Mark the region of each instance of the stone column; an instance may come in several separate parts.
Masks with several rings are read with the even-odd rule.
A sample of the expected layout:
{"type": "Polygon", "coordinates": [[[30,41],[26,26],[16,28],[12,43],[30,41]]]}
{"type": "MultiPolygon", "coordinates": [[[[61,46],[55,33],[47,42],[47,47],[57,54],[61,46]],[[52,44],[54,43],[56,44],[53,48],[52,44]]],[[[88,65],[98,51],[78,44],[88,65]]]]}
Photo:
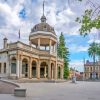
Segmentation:
{"type": "Polygon", "coordinates": [[[49,61],[48,70],[48,79],[51,79],[51,61],[49,61]]]}
{"type": "Polygon", "coordinates": [[[60,71],[60,79],[63,79],[63,68],[61,66],[60,71]]]}
{"type": "Polygon", "coordinates": [[[54,73],[55,71],[55,76],[54,77],[56,81],[57,78],[58,72],[57,74],[58,70],[57,72],[57,63],[56,61],[55,67],[54,71],[55,69],[54,73]]]}
{"type": "Polygon", "coordinates": [[[7,67],[6,65],[7,69],[7,75],[10,76],[10,59],[8,54],[7,60],[6,64],[7,62],[7,67]]]}
{"type": "Polygon", "coordinates": [[[45,65],[44,77],[46,78],[47,74],[46,71],[46,67],[45,65]]]}
{"type": "Polygon", "coordinates": [[[90,78],[90,74],[91,74],[89,71],[88,75],[89,74],[88,78],[90,78]]]}
{"type": "Polygon", "coordinates": [[[1,65],[1,74],[5,73],[4,72],[4,62],[2,62],[1,65]]]}
{"type": "Polygon", "coordinates": [[[32,76],[32,58],[30,56],[29,63],[29,77],[31,80],[32,76]]]}
{"type": "Polygon", "coordinates": [[[51,75],[52,73],[51,78],[52,80],[54,76],[54,66],[50,67],[52,68],[51,71],[51,75]]]}
{"type": "Polygon", "coordinates": [[[50,38],[49,44],[49,48],[51,54],[51,46],[52,40],[50,38]]]}
{"type": "Polygon", "coordinates": [[[55,52],[57,56],[57,42],[55,45],[55,52]]]}
{"type": "Polygon", "coordinates": [[[22,78],[22,56],[20,56],[19,66],[20,72],[18,73],[20,73],[19,77],[22,78]]]}
{"type": "Polygon", "coordinates": [[[38,38],[38,49],[40,49],[40,38],[38,38]]]}
{"type": "Polygon", "coordinates": [[[30,45],[30,49],[32,52],[32,44],[30,40],[29,45],[30,45]]]}
{"type": "Polygon", "coordinates": [[[16,69],[16,74],[18,79],[19,77],[20,72],[19,69],[19,55],[17,55],[17,59],[16,64],[17,62],[16,66],[17,64],[16,69]]]}
{"type": "Polygon", "coordinates": [[[9,78],[11,75],[11,62],[10,55],[8,56],[9,66],[9,78]]]}
{"type": "Polygon", "coordinates": [[[46,47],[45,45],[45,49],[46,51],[46,47]]]}
{"type": "Polygon", "coordinates": [[[36,67],[36,75],[37,79],[40,79],[40,61],[38,61],[38,63],[36,67]]]}

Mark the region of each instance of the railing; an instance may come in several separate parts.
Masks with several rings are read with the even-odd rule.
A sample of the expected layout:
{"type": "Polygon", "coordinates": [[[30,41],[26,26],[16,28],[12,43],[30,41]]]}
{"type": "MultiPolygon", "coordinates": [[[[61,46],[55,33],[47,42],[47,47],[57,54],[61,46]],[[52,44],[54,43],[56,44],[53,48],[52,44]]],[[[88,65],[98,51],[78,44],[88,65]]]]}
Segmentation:
{"type": "Polygon", "coordinates": [[[49,51],[43,50],[39,50],[39,54],[44,55],[49,55],[50,54],[49,51]]]}
{"type": "Polygon", "coordinates": [[[58,62],[59,61],[62,61],[63,63],[64,59],[63,58],[57,57],[58,62]]]}
{"type": "Polygon", "coordinates": [[[30,46],[26,44],[19,42],[15,42],[17,43],[12,43],[8,45],[8,49],[15,48],[19,48],[23,49],[34,52],[35,53],[42,55],[51,55],[49,54],[53,55],[57,56],[56,55],[53,51],[51,54],[49,50],[48,51],[46,50],[40,50],[36,48],[30,46]]]}

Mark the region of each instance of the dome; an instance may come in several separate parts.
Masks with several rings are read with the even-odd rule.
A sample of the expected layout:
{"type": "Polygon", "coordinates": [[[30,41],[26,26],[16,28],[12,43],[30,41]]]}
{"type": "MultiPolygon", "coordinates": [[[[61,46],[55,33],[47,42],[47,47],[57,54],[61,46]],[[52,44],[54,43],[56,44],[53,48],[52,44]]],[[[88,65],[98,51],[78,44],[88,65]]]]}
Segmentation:
{"type": "Polygon", "coordinates": [[[50,32],[56,35],[53,27],[49,25],[49,24],[45,22],[42,22],[36,25],[31,29],[31,33],[39,31],[50,32]]]}

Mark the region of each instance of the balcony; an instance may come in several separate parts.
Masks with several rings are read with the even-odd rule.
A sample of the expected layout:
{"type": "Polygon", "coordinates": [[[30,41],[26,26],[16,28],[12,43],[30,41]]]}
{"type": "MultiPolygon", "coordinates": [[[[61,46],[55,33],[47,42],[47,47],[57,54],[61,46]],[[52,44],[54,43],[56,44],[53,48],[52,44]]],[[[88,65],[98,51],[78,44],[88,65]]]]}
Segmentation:
{"type": "Polygon", "coordinates": [[[51,52],[48,50],[40,50],[36,48],[29,45],[25,44],[21,42],[17,42],[15,43],[11,43],[8,45],[8,49],[12,49],[17,48],[25,50],[30,51],[33,53],[37,54],[38,55],[51,55],[56,56],[56,53],[52,51],[51,52]]]}
{"type": "Polygon", "coordinates": [[[61,62],[64,62],[64,59],[59,57],[57,57],[57,60],[61,62]]]}

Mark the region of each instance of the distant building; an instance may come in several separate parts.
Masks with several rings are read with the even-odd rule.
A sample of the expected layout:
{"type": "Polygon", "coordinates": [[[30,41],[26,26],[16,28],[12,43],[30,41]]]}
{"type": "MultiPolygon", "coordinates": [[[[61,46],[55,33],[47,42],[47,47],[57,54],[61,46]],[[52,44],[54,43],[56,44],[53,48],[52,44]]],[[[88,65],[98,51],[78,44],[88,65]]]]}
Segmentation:
{"type": "Polygon", "coordinates": [[[83,76],[83,73],[76,70],[73,69],[75,68],[70,68],[69,73],[69,79],[73,79],[72,78],[74,75],[75,74],[77,80],[82,80],[83,76]]]}
{"type": "Polygon", "coordinates": [[[95,67],[93,66],[93,62],[90,62],[88,59],[84,65],[84,78],[87,79],[100,79],[100,62],[98,61],[95,62],[95,67]]]}

